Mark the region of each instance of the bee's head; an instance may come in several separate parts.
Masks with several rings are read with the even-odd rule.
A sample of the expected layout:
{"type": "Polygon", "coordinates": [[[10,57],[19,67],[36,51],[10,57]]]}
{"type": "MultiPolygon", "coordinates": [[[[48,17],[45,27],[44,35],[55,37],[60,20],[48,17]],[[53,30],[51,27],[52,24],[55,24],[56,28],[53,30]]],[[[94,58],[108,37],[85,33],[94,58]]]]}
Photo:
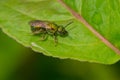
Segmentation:
{"type": "Polygon", "coordinates": [[[61,36],[62,37],[68,36],[68,32],[66,31],[64,27],[60,26],[58,29],[58,30],[57,34],[61,36]]]}
{"type": "Polygon", "coordinates": [[[58,35],[62,36],[63,37],[69,36],[68,35],[68,33],[65,28],[73,22],[70,22],[64,26],[59,26],[58,31],[58,35]]]}

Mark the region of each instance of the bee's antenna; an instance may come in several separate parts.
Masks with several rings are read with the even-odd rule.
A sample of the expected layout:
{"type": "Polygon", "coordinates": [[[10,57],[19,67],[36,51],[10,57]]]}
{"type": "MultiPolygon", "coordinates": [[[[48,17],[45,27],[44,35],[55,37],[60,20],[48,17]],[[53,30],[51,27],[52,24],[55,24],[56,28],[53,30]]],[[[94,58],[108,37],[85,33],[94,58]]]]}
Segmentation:
{"type": "Polygon", "coordinates": [[[73,21],[70,22],[63,27],[65,28],[69,25],[73,23],[73,21]]]}

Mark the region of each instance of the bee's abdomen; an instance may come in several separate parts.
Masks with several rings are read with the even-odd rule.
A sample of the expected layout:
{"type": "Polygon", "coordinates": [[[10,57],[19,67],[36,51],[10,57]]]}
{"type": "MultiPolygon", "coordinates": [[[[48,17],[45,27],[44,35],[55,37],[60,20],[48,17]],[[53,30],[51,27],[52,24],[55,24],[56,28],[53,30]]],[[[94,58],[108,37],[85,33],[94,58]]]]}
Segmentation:
{"type": "Polygon", "coordinates": [[[31,24],[29,25],[36,27],[36,28],[39,27],[44,27],[44,21],[39,20],[35,20],[28,23],[31,24]]]}

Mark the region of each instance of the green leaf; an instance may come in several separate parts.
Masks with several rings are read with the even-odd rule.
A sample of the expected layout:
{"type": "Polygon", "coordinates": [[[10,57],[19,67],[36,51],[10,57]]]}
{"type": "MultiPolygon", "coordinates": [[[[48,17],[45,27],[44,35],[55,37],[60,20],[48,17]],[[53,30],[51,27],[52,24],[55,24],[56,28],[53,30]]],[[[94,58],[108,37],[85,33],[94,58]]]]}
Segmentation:
{"type": "MultiPolygon", "coordinates": [[[[116,54],[114,50],[113,50],[103,42],[94,34],[81,22],[78,21],[74,16],[69,13],[69,11],[56,0],[6,0],[1,0],[0,3],[0,24],[3,31],[11,37],[13,38],[20,43],[27,47],[31,47],[34,51],[41,52],[46,55],[55,57],[64,58],[68,58],[77,60],[82,61],[96,62],[99,63],[110,64],[114,63],[120,59],[120,55],[116,54]],[[59,25],[64,25],[70,21],[73,21],[74,23],[70,25],[67,29],[70,35],[64,38],[58,36],[58,43],[56,47],[54,41],[54,40],[50,35],[46,41],[40,41],[40,36],[36,36],[31,34],[30,27],[28,24],[29,20],[30,22],[32,20],[44,20],[53,21],[59,25]]],[[[120,1],[118,0],[113,0],[115,1],[109,0],[74,0],[72,1],[68,0],[64,0],[67,5],[68,5],[74,10],[78,13],[82,15],[90,25],[106,38],[115,46],[120,49],[120,32],[119,27],[120,29],[120,22],[119,24],[120,18],[120,7],[119,5],[120,1]]]]}

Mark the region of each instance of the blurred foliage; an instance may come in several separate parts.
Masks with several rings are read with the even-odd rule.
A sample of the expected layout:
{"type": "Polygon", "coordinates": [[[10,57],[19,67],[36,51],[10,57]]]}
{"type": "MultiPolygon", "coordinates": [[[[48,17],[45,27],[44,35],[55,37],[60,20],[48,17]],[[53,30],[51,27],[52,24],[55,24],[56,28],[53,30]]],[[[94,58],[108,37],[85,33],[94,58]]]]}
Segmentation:
{"type": "Polygon", "coordinates": [[[0,31],[0,68],[0,80],[119,80],[119,76],[120,70],[119,71],[120,63],[120,62],[117,63],[113,65],[105,65],[92,63],[82,62],[77,61],[68,59],[61,59],[45,56],[39,53],[34,52],[30,49],[22,46],[15,41],[8,37],[0,31]]]}
{"type": "Polygon", "coordinates": [[[0,31],[0,80],[4,80],[1,78],[4,78],[8,75],[12,73],[14,69],[15,70],[20,64],[21,66],[21,64],[26,58],[27,57],[31,54],[27,53],[30,52],[19,44],[15,42],[15,41],[11,39],[1,32],[1,29],[0,31]]]}

